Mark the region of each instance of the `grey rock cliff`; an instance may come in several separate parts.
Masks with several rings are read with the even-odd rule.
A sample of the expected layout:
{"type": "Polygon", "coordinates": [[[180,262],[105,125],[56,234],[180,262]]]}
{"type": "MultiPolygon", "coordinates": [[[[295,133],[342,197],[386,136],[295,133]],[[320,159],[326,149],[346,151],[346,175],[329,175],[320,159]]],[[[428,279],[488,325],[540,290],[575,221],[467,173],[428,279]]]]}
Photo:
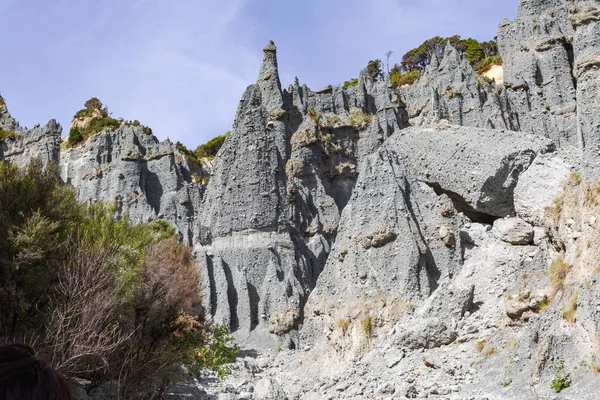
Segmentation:
{"type": "Polygon", "coordinates": [[[89,203],[102,202],[110,202],[115,205],[118,213],[127,213],[134,223],[149,222],[161,217],[175,225],[185,241],[191,244],[193,240],[193,228],[197,220],[203,191],[202,187],[192,181],[190,171],[184,158],[169,141],[159,142],[154,136],[144,134],[142,127],[123,126],[115,130],[105,130],[92,136],[81,146],[64,150],[60,153],[61,176],[64,181],[74,186],[81,200],[89,203]]]}
{"type": "Polygon", "coordinates": [[[14,139],[8,138],[0,143],[0,160],[4,160],[9,161],[21,167],[26,166],[32,158],[39,158],[45,166],[50,162],[55,162],[59,160],[59,150],[61,138],[62,128],[55,120],[50,120],[44,127],[37,126],[32,129],[27,129],[21,128],[14,118],[10,114],[3,99],[0,106],[0,128],[9,131],[14,132],[14,139]]]}
{"type": "Polygon", "coordinates": [[[360,160],[379,146],[387,137],[406,125],[405,110],[394,102],[393,94],[385,85],[362,82],[350,91],[330,87],[314,92],[296,82],[287,90],[281,90],[275,46],[271,41],[264,49],[264,56],[257,83],[248,88],[240,103],[231,136],[226,141],[214,163],[212,177],[208,185],[195,235],[199,238],[197,253],[205,270],[206,294],[211,314],[215,321],[228,323],[240,338],[264,345],[278,342],[277,335],[284,335],[297,328],[301,322],[303,306],[323,269],[336,235],[340,216],[353,191],[360,160]]]}

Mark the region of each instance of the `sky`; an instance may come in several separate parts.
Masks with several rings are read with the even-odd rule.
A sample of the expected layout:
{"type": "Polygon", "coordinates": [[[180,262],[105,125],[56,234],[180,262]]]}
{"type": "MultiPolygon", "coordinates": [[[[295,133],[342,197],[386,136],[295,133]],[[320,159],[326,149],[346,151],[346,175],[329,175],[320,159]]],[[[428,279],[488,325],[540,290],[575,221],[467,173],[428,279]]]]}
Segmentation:
{"type": "Polygon", "coordinates": [[[262,49],[269,40],[274,40],[278,48],[279,71],[283,87],[287,87],[296,76],[314,90],[355,77],[370,59],[384,58],[387,51],[393,51],[389,64],[398,63],[404,53],[430,37],[458,35],[484,40],[495,38],[500,20],[515,17],[519,0],[217,0],[0,0],[2,61],[0,65],[0,93],[6,101],[11,113],[23,126],[32,127],[54,118],[64,127],[65,137],[73,115],[89,97],[99,97],[114,117],[137,120],[151,127],[158,138],[180,141],[191,149],[231,129],[237,106],[246,87],[256,81],[262,58],[262,49]]]}

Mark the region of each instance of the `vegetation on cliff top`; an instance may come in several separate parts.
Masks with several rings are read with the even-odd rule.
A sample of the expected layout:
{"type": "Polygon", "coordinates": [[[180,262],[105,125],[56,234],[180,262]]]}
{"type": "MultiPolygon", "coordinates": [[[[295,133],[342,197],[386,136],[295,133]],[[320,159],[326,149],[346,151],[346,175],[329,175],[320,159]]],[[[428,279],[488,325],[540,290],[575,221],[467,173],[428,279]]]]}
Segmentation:
{"type": "Polygon", "coordinates": [[[78,202],[73,188],[61,182],[57,164],[50,164],[45,170],[40,160],[33,160],[25,170],[6,162],[0,162],[0,290],[0,342],[24,342],[34,346],[41,358],[50,362],[67,377],[85,379],[97,385],[110,380],[119,380],[119,398],[130,398],[152,382],[157,397],[166,386],[174,381],[183,363],[192,369],[211,368],[222,374],[227,371],[222,364],[232,361],[239,348],[231,344],[228,329],[218,326],[211,326],[197,310],[201,309],[200,284],[190,248],[180,243],[174,227],[162,220],[135,226],[126,218],[115,218],[115,209],[102,203],[90,206],[78,202]]]}
{"type": "MultiPolygon", "coordinates": [[[[458,35],[444,38],[437,36],[427,40],[417,47],[403,55],[400,63],[395,64],[389,69],[389,58],[393,52],[389,51],[386,55],[388,59],[385,66],[388,70],[384,72],[382,59],[370,60],[360,75],[372,81],[379,81],[389,79],[390,84],[395,87],[410,85],[417,81],[434,58],[441,61],[447,44],[450,43],[457,51],[461,57],[465,57],[476,71],[480,73],[490,65],[497,65],[502,63],[495,41],[480,42],[472,38],[463,39],[458,35]]],[[[344,82],[343,89],[358,85],[358,78],[344,82]]]]}
{"type": "Polygon", "coordinates": [[[142,127],[144,133],[148,135],[152,135],[152,129],[141,124],[138,120],[130,121],[126,121],[120,118],[116,119],[111,117],[107,107],[106,108],[98,98],[94,97],[85,102],[84,107],[75,114],[74,119],[74,123],[69,132],[68,141],[68,146],[73,147],[83,143],[92,135],[100,132],[105,129],[117,129],[123,125],[129,126],[142,127]]]}
{"type": "Polygon", "coordinates": [[[183,145],[182,143],[178,142],[176,143],[176,147],[179,152],[183,154],[187,161],[190,161],[200,165],[202,164],[202,158],[207,158],[211,160],[215,157],[227,138],[231,133],[231,131],[229,131],[224,134],[216,137],[210,140],[206,143],[198,146],[194,151],[190,150],[183,145]]]}

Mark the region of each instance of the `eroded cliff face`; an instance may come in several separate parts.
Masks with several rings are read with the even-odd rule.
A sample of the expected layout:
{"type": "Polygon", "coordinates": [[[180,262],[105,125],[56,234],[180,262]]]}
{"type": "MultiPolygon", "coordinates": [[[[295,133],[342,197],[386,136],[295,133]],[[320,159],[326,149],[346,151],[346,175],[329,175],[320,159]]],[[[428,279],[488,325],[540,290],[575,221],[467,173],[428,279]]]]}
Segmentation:
{"type": "Polygon", "coordinates": [[[214,173],[207,187],[202,214],[198,226],[199,245],[197,251],[202,264],[206,266],[206,298],[215,321],[229,323],[239,337],[261,346],[278,344],[278,337],[290,333],[293,337],[303,318],[303,306],[321,274],[336,235],[340,216],[352,193],[357,178],[357,164],[393,132],[404,126],[403,110],[391,101],[391,94],[384,85],[366,87],[365,81],[350,93],[329,87],[315,93],[297,83],[283,92],[279,79],[275,45],[271,43],[265,47],[263,64],[256,84],[249,87],[241,100],[232,132],[220,152],[214,165],[214,173]]]}
{"type": "Polygon", "coordinates": [[[25,129],[21,127],[11,115],[4,100],[0,97],[0,129],[10,132],[12,136],[0,142],[0,160],[7,160],[21,167],[26,166],[32,158],[39,158],[45,166],[51,161],[57,162],[60,157],[59,151],[62,131],[62,127],[54,120],[50,120],[46,125],[42,127],[38,125],[32,129],[25,129]]]}
{"type": "Polygon", "coordinates": [[[184,158],[169,141],[159,142],[153,135],[146,135],[141,127],[127,126],[123,125],[115,130],[105,130],[92,136],[81,146],[62,150],[60,154],[61,177],[65,182],[74,186],[81,200],[92,203],[101,202],[109,202],[115,205],[117,213],[127,215],[135,223],[146,223],[158,218],[164,218],[176,226],[185,242],[192,244],[194,239],[193,228],[197,220],[204,188],[193,181],[187,164],[184,158]]]}
{"type": "MultiPolygon", "coordinates": [[[[206,309],[214,321],[228,324],[238,339],[253,348],[305,349],[303,353],[288,351],[261,359],[261,366],[247,358],[237,376],[245,382],[228,391],[228,398],[371,398],[394,394],[397,398],[444,395],[459,398],[531,398],[533,392],[548,394],[556,363],[593,365],[600,352],[597,341],[597,271],[593,261],[600,238],[596,216],[600,117],[598,110],[600,11],[597,1],[522,0],[515,20],[500,23],[498,41],[504,64],[504,84],[487,83],[450,45],[441,60],[434,59],[419,82],[395,91],[384,82],[363,81],[347,90],[329,86],[314,92],[297,80],[284,91],[280,83],[275,44],[267,44],[257,81],[242,95],[232,131],[214,161],[209,185],[194,184],[186,161],[169,142],[161,142],[137,128],[127,126],[93,135],[83,146],[59,152],[60,127],[53,122],[30,131],[20,130],[4,107],[1,122],[19,134],[3,142],[1,157],[23,165],[35,154],[47,161],[60,159],[63,179],[75,186],[82,201],[112,201],[138,223],[161,217],[175,224],[185,240],[194,245],[204,283],[206,309]],[[568,266],[556,272],[556,259],[568,266]],[[564,317],[571,307],[578,318],[564,317]]],[[[574,377],[571,398],[589,398],[595,379],[590,369],[574,377]]]]}

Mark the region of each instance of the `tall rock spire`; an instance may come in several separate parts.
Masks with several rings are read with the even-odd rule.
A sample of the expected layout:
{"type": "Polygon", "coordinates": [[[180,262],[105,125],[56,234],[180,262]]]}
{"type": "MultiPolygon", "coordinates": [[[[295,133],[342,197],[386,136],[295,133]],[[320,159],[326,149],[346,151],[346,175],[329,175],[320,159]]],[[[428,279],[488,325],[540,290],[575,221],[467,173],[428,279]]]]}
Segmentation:
{"type": "Polygon", "coordinates": [[[263,61],[258,78],[257,83],[260,88],[263,99],[263,103],[269,110],[281,108],[283,105],[283,99],[281,85],[278,71],[277,54],[277,48],[272,40],[263,48],[264,54],[263,61]]]}

